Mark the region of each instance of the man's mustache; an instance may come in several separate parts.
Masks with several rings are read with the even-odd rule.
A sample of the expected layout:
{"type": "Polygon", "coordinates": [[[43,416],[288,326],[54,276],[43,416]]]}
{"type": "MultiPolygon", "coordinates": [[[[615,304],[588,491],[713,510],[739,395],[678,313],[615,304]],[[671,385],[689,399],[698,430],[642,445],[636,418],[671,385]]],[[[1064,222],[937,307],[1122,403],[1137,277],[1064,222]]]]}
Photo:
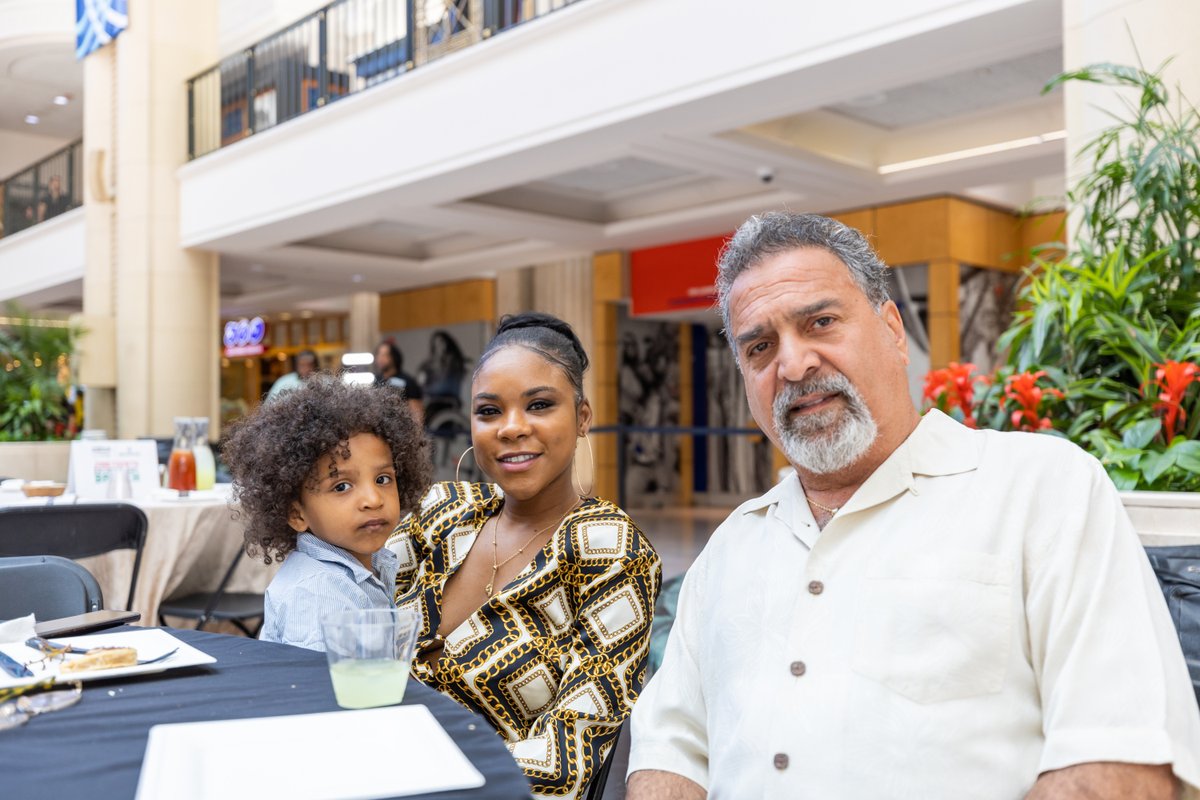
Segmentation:
{"type": "Polygon", "coordinates": [[[818,375],[800,382],[790,382],[785,385],[775,399],[774,410],[777,416],[786,415],[792,406],[805,396],[816,394],[848,393],[852,386],[847,378],[839,373],[829,375],[818,375]]]}

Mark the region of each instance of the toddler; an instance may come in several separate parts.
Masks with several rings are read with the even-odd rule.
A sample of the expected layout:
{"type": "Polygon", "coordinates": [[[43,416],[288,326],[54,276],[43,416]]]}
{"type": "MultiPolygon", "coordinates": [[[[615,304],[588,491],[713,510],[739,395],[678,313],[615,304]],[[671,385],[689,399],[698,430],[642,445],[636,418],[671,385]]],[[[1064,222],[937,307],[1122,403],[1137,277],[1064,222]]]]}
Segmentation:
{"type": "Polygon", "coordinates": [[[299,388],[278,398],[235,425],[221,453],[234,478],[234,496],[247,523],[246,553],[284,562],[266,591],[262,639],[324,651],[319,619],[329,611],[393,607],[397,557],[383,546],[405,511],[415,508],[430,482],[431,470],[426,437],[399,393],[371,387],[347,385],[331,377],[313,376],[299,388]]]}

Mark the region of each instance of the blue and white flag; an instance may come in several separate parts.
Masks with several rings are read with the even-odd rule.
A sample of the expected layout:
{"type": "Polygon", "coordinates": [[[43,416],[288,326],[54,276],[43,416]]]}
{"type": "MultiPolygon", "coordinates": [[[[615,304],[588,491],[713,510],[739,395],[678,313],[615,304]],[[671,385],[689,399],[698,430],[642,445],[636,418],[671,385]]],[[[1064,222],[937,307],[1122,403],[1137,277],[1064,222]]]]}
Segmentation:
{"type": "Polygon", "coordinates": [[[128,27],[128,0],[76,0],[76,58],[81,59],[108,43],[128,27]]]}

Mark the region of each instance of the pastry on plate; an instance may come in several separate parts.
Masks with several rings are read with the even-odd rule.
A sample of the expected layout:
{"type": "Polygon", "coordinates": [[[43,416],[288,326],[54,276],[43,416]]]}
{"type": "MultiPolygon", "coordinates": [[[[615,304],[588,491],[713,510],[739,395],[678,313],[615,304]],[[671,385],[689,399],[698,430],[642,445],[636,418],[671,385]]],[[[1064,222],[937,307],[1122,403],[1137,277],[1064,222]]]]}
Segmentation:
{"type": "Polygon", "coordinates": [[[96,670],[110,669],[137,665],[137,652],[135,648],[129,647],[96,647],[89,650],[86,654],[76,657],[69,658],[60,669],[60,674],[65,674],[96,670]]]}

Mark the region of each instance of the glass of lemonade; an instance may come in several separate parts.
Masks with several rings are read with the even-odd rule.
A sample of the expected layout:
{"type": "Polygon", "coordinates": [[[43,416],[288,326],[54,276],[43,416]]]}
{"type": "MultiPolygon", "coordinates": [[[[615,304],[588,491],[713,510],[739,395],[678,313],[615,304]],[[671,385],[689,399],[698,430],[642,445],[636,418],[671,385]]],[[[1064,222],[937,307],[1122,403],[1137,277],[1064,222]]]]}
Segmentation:
{"type": "Polygon", "coordinates": [[[321,623],[336,703],[344,709],[361,709],[397,704],[403,699],[413,652],[420,626],[420,616],[412,609],[357,609],[330,613],[322,618],[321,623]]]}

